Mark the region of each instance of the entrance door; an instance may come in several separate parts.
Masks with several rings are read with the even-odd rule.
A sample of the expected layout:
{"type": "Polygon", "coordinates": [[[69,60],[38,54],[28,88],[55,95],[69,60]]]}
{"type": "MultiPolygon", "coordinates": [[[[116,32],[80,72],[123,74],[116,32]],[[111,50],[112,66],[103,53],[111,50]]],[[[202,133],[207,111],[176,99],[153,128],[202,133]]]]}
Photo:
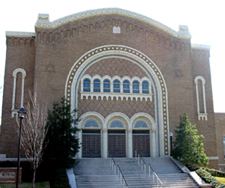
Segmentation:
{"type": "Polygon", "coordinates": [[[108,133],[108,156],[111,157],[126,157],[126,139],[125,130],[109,130],[108,133]]]}
{"type": "Polygon", "coordinates": [[[101,135],[100,130],[83,130],[82,133],[82,157],[93,158],[97,157],[101,157],[101,135]]]}
{"type": "Polygon", "coordinates": [[[139,154],[143,157],[150,157],[150,140],[149,131],[147,130],[134,130],[133,133],[133,156],[135,156],[135,152],[137,152],[137,154],[139,154]]]}

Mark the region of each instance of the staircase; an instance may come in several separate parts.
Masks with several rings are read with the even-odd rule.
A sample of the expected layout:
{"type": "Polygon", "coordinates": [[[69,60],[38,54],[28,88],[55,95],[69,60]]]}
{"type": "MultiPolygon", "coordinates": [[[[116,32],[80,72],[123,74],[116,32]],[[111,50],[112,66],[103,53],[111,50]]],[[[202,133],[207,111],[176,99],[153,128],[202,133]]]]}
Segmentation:
{"type": "Polygon", "coordinates": [[[133,188],[169,187],[178,188],[193,188],[198,187],[194,181],[188,174],[181,172],[179,168],[175,165],[169,157],[165,157],[161,158],[143,158],[138,160],[134,158],[133,159],[127,158],[102,159],[100,158],[84,159],[80,159],[75,169],[76,180],[78,188],[120,188],[124,187],[133,188]]]}
{"type": "Polygon", "coordinates": [[[119,177],[116,174],[113,170],[110,165],[111,161],[111,159],[92,158],[93,159],[80,159],[77,164],[75,168],[75,172],[76,180],[78,188],[122,188],[122,184],[119,177]]]}
{"type": "Polygon", "coordinates": [[[189,174],[181,172],[181,171],[173,162],[169,157],[165,157],[159,158],[161,157],[157,158],[144,158],[145,163],[151,165],[152,169],[155,171],[162,182],[164,186],[162,187],[167,187],[186,188],[191,188],[198,187],[198,186],[194,181],[189,175],[189,174]]]}

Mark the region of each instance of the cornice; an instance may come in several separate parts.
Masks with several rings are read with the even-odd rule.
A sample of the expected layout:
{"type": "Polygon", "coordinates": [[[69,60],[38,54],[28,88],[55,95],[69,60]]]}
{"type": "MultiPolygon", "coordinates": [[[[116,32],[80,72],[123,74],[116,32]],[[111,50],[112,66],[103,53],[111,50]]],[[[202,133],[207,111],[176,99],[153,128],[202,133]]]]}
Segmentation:
{"type": "Polygon", "coordinates": [[[197,44],[191,44],[192,49],[196,49],[205,50],[210,50],[210,46],[209,45],[197,44]]]}
{"type": "Polygon", "coordinates": [[[23,38],[35,37],[35,33],[33,32],[24,32],[10,31],[6,31],[6,37],[10,37],[23,38]]]}
{"type": "MultiPolygon", "coordinates": [[[[49,15],[47,14],[39,14],[39,16],[35,26],[36,28],[49,29],[54,29],[68,23],[95,16],[112,15],[112,14],[117,15],[125,16],[126,17],[140,21],[153,26],[177,38],[186,39],[190,39],[191,37],[189,33],[185,31],[183,26],[182,29],[177,32],[166,26],[152,19],[142,15],[127,10],[116,8],[106,8],[104,9],[90,10],[78,13],[68,16],[62,18],[51,22],[49,20],[49,15]]],[[[188,29],[187,26],[186,29],[188,29]]]]}

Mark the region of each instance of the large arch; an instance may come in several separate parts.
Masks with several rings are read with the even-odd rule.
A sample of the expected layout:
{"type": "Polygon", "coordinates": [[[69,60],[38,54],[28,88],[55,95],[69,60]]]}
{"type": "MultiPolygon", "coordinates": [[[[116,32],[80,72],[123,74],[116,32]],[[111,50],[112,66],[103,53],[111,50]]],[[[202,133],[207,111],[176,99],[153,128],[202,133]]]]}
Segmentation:
{"type": "Polygon", "coordinates": [[[156,65],[148,56],[137,50],[133,48],[127,46],[119,45],[115,45],[106,45],[97,47],[87,52],[78,59],[71,68],[66,81],[65,88],[65,96],[71,104],[71,109],[76,109],[78,104],[78,88],[81,78],[84,73],[90,66],[99,61],[103,59],[118,58],[125,59],[137,65],[143,69],[153,84],[153,89],[155,94],[154,99],[156,103],[155,108],[155,124],[157,125],[156,140],[159,147],[157,152],[159,156],[170,155],[169,140],[169,125],[168,108],[168,104],[167,89],[165,81],[162,74],[159,69],[156,65]]]}

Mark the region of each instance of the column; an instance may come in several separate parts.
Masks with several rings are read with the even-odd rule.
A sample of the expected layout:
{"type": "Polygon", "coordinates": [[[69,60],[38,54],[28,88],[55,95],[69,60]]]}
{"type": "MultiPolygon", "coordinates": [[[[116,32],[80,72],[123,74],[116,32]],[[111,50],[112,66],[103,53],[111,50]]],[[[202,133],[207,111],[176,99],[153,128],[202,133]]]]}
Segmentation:
{"type": "Polygon", "coordinates": [[[151,130],[150,133],[150,156],[152,157],[156,157],[156,134],[155,136],[156,132],[155,130],[151,130]]]}
{"type": "Polygon", "coordinates": [[[79,146],[80,146],[79,150],[77,154],[77,158],[82,158],[82,144],[81,146],[82,138],[82,130],[81,130],[77,132],[77,137],[79,140],[79,146]]]}
{"type": "Polygon", "coordinates": [[[133,148],[132,133],[132,129],[128,129],[130,130],[127,130],[127,156],[128,158],[132,158],[133,156],[133,148]]]}
{"type": "Polygon", "coordinates": [[[102,132],[102,158],[107,158],[108,150],[108,134],[107,129],[103,129],[102,132]]]}

